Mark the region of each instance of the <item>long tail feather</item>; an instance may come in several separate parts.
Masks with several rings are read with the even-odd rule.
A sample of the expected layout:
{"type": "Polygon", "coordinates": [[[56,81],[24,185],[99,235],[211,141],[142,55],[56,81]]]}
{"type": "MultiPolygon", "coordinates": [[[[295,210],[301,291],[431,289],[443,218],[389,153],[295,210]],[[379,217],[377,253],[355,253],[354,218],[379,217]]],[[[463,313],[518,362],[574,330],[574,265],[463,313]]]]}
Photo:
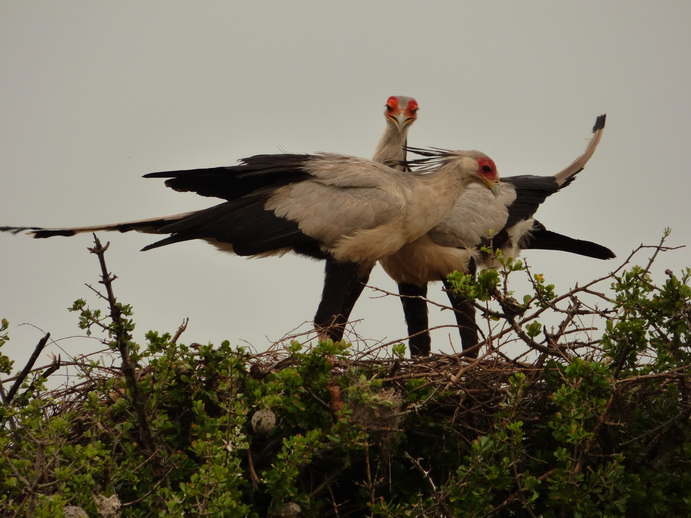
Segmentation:
{"type": "Polygon", "coordinates": [[[585,151],[568,166],[554,176],[560,188],[566,186],[575,179],[575,175],[583,169],[596,150],[600,141],[605,127],[606,115],[604,114],[597,117],[593,130],[593,135],[587,146],[585,151]]]}
{"type": "Polygon", "coordinates": [[[27,233],[33,237],[38,239],[59,236],[72,236],[82,233],[88,233],[104,231],[114,231],[123,232],[136,231],[144,233],[158,234],[160,229],[187,216],[192,213],[184,213],[175,215],[113,224],[79,227],[62,228],[24,227],[1,226],[0,231],[14,234],[23,233],[27,233]]]}
{"type": "Polygon", "coordinates": [[[521,243],[521,248],[526,249],[543,249],[563,251],[593,258],[605,260],[614,258],[615,254],[610,249],[596,243],[589,241],[576,239],[554,232],[542,228],[538,228],[526,236],[521,243]]]}

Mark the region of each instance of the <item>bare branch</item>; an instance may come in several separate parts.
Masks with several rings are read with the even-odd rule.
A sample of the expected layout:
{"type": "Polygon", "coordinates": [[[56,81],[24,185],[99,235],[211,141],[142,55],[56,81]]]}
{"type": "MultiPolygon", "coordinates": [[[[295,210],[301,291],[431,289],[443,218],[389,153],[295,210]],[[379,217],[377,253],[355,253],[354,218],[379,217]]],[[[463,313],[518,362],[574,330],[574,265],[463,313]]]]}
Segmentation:
{"type": "Polygon", "coordinates": [[[171,344],[175,344],[182,334],[186,329],[189,321],[189,318],[185,318],[182,323],[178,328],[176,332],[173,336],[171,340],[171,344]]]}
{"type": "Polygon", "coordinates": [[[131,339],[122,315],[121,308],[115,297],[112,284],[116,277],[109,272],[105,260],[105,253],[109,246],[108,242],[104,247],[94,233],[94,247],[88,250],[97,255],[101,269],[101,283],[105,286],[115,338],[115,345],[119,352],[122,360],[122,370],[129,390],[131,394],[131,401],[137,417],[138,430],[143,449],[147,457],[153,457],[156,453],[153,438],[147,416],[145,403],[137,380],[136,367],[130,356],[130,349],[131,339]]]}
{"type": "MultiPolygon", "coordinates": [[[[50,333],[47,333],[38,343],[35,347],[33,352],[28,361],[20,373],[12,386],[8,392],[4,404],[10,404],[22,383],[30,373],[35,363],[48,342],[50,338],[50,333]]],[[[57,368],[50,372],[46,371],[48,375],[59,367],[59,359],[57,368]]]]}

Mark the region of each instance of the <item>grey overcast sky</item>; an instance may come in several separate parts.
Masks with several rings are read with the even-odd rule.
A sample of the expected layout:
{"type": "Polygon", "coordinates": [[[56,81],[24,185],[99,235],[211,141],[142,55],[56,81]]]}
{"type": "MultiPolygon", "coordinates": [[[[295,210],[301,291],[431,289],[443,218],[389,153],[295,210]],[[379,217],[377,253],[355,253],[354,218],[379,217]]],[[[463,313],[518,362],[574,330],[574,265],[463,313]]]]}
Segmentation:
{"type": "MultiPolygon", "coordinates": [[[[66,226],[107,223],[168,214],[209,206],[215,201],[166,189],[161,181],[141,179],[146,172],[231,164],[254,153],[331,151],[370,157],[384,128],[383,105],[390,94],[414,95],[422,109],[409,137],[411,145],[483,150],[495,159],[501,174],[553,174],[583,151],[596,115],[607,113],[607,128],[598,152],[572,186],[546,201],[537,216],[553,230],[604,244],[615,250],[618,260],[606,262],[544,251],[526,253],[530,266],[562,290],[607,273],[641,243],[656,244],[665,227],[672,227],[671,245],[690,245],[691,103],[691,3],[684,1],[519,2],[409,1],[182,2],[178,1],[5,1],[0,2],[0,225],[66,226]]],[[[134,305],[138,339],[149,329],[173,332],[186,316],[191,322],[181,341],[248,343],[261,350],[297,329],[308,330],[321,292],[322,264],[294,256],[250,260],[223,254],[203,242],[190,242],[143,253],[138,250],[152,240],[151,235],[102,235],[111,245],[108,258],[119,300],[134,305]]],[[[58,341],[48,351],[74,355],[95,349],[94,341],[68,337],[82,334],[67,307],[80,296],[99,303],[84,283],[97,284],[98,261],[87,252],[90,236],[44,240],[0,234],[0,316],[11,321],[9,354],[22,363],[46,330],[58,341]]],[[[398,300],[367,290],[355,309],[356,333],[373,342],[406,336],[398,300]]],[[[688,248],[663,255],[657,271],[691,266],[688,248]]],[[[447,327],[435,333],[433,351],[448,351],[457,334],[447,327]]],[[[370,284],[394,292],[394,285],[378,267],[370,284]]],[[[431,309],[434,325],[451,324],[451,314],[431,309]]],[[[443,302],[439,288],[430,295],[443,302]]]]}

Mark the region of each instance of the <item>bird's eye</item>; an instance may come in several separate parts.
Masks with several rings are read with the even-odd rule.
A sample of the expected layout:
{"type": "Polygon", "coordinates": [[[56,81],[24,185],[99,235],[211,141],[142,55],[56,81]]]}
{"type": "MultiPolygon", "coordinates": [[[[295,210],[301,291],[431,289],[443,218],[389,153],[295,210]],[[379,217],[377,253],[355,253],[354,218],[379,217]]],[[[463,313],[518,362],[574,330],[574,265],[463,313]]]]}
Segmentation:
{"type": "Polygon", "coordinates": [[[414,100],[411,100],[408,104],[408,110],[412,113],[416,113],[419,109],[418,103],[414,100]]]}
{"type": "Polygon", "coordinates": [[[482,174],[489,175],[495,175],[497,170],[495,164],[491,158],[487,157],[482,157],[478,159],[479,170],[482,174]]]}

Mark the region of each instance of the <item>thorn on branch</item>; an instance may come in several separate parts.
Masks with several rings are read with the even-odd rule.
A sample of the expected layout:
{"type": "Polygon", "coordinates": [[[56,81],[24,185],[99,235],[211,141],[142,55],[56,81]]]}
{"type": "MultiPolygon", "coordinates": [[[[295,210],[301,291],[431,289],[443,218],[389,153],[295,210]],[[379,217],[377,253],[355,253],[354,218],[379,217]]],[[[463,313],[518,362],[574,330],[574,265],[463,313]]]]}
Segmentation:
{"type": "Polygon", "coordinates": [[[412,457],[408,452],[404,452],[405,456],[422,475],[424,480],[428,485],[437,504],[442,512],[443,516],[451,518],[456,515],[448,508],[443,496],[437,488],[434,482],[429,475],[430,471],[423,468],[419,460],[412,457]]]}

